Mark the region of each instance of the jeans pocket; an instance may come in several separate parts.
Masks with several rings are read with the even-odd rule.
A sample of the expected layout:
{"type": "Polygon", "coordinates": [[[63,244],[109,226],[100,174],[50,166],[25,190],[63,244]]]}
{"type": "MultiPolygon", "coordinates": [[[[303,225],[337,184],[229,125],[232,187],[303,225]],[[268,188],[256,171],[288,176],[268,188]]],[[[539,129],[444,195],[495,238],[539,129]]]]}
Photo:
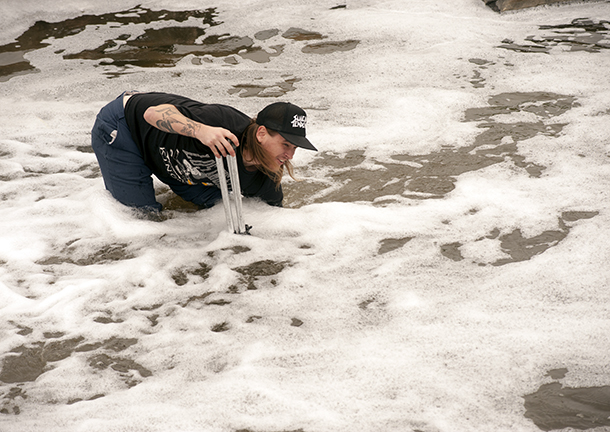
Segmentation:
{"type": "Polygon", "coordinates": [[[116,138],[118,133],[116,128],[107,123],[103,119],[97,118],[95,122],[94,126],[92,130],[92,137],[93,141],[98,140],[105,144],[110,145],[114,142],[116,138]]]}

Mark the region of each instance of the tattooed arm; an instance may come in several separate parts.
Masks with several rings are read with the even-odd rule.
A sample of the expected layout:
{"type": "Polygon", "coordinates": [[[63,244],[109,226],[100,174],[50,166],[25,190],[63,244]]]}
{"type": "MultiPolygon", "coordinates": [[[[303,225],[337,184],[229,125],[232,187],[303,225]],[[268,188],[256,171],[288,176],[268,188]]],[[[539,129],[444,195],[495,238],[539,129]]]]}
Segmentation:
{"type": "Polygon", "coordinates": [[[228,140],[231,140],[235,145],[239,145],[239,142],[235,135],[226,129],[218,127],[212,127],[188,118],[179,112],[175,106],[170,104],[163,104],[150,107],[144,112],[144,119],[151,125],[162,131],[170,133],[178,134],[194,138],[198,140],[203,144],[211,149],[216,157],[224,156],[228,153],[234,157],[235,153],[228,140]]]}

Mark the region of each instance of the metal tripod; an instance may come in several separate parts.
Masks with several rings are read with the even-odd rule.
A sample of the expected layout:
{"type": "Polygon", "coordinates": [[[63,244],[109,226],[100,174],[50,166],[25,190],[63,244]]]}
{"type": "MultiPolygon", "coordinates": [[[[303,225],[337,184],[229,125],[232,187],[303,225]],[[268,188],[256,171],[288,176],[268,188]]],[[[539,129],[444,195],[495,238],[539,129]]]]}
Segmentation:
{"type": "Polygon", "coordinates": [[[244,224],[242,212],[242,198],[236,157],[228,155],[225,157],[216,157],[216,161],[225,214],[227,223],[227,227],[229,231],[238,234],[249,234],[250,226],[244,224]],[[231,191],[229,192],[226,180],[226,174],[223,159],[226,159],[231,183],[231,191]]]}

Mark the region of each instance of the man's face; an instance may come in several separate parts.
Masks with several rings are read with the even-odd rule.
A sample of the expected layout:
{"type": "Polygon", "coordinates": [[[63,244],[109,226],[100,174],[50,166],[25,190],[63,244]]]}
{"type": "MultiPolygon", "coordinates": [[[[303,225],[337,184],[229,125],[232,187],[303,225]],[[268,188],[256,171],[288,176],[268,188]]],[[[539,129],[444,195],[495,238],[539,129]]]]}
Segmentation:
{"type": "Polygon", "coordinates": [[[277,170],[287,161],[292,159],[295,153],[297,147],[289,142],[278,133],[271,135],[265,126],[260,126],[257,131],[257,138],[263,147],[272,157],[277,164],[277,170]]]}

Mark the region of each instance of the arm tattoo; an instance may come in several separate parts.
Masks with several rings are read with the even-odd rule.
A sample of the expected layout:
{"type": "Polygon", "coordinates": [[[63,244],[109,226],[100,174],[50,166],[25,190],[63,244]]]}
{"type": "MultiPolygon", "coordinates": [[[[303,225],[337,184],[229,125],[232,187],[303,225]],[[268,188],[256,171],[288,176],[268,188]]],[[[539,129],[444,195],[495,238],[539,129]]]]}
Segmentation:
{"type": "Polygon", "coordinates": [[[156,111],[161,115],[161,119],[157,120],[156,125],[157,128],[165,132],[178,134],[195,138],[195,134],[201,125],[185,117],[172,107],[167,108],[162,108],[156,111]]]}

